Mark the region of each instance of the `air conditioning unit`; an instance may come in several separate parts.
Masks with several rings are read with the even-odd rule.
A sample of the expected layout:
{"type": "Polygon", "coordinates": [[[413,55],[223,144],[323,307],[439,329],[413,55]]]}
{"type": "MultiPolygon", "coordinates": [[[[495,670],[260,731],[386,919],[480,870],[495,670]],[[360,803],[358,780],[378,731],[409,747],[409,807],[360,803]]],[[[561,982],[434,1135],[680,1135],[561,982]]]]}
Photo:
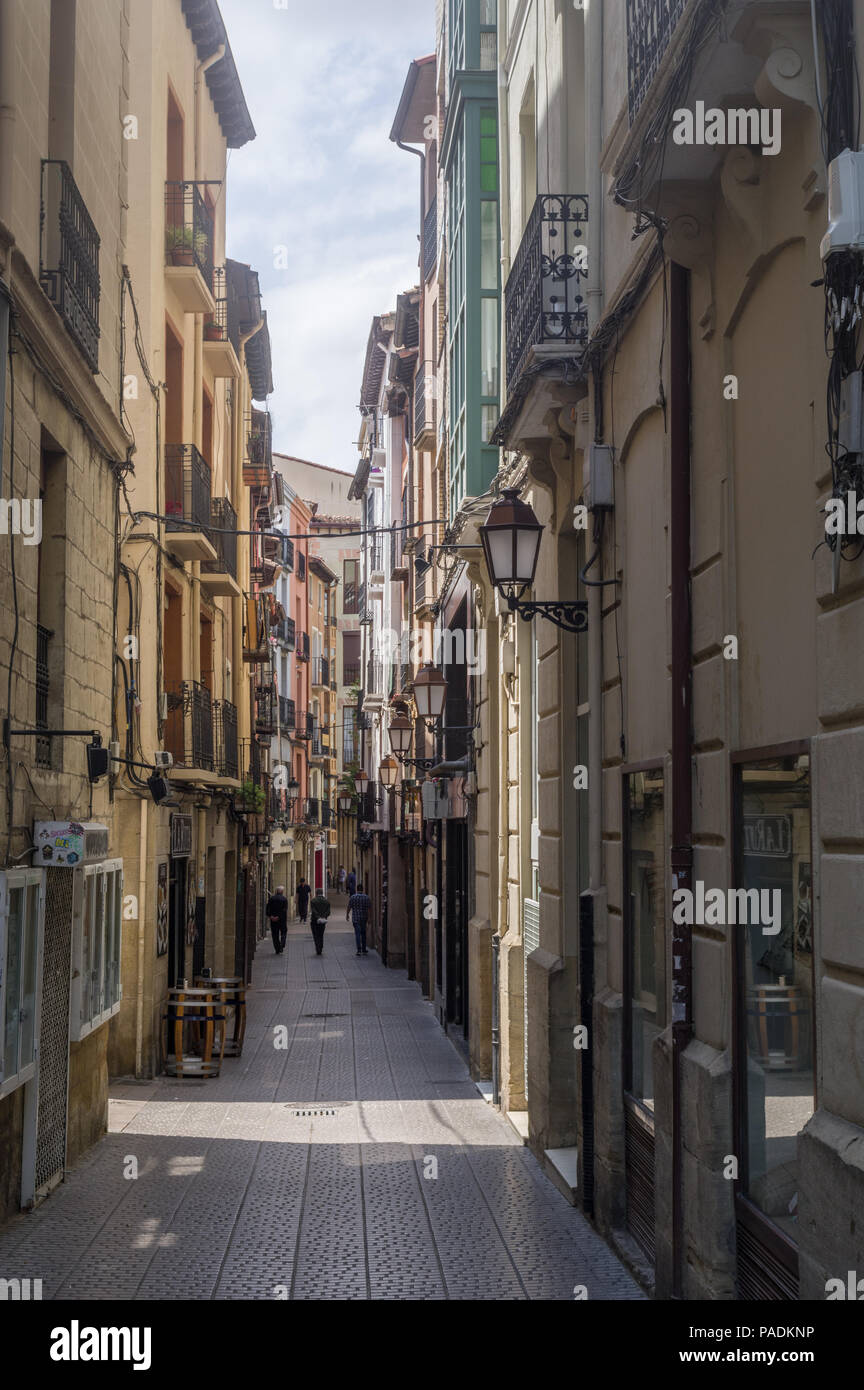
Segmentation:
{"type": "Polygon", "coordinates": [[[864,252],[864,152],[845,149],[831,161],[828,171],[828,228],[820,244],[821,259],[824,263],[832,254],[843,251],[864,252]]]}
{"type": "Polygon", "coordinates": [[[33,834],[34,846],[33,867],[73,867],[102,861],[108,857],[109,845],[109,831],[106,825],[91,822],[57,821],[35,821],[33,834]]]}
{"type": "Polygon", "coordinates": [[[174,765],[173,754],[165,750],[157,750],[154,755],[154,764],[156,768],[167,769],[171,769],[174,765]]]}

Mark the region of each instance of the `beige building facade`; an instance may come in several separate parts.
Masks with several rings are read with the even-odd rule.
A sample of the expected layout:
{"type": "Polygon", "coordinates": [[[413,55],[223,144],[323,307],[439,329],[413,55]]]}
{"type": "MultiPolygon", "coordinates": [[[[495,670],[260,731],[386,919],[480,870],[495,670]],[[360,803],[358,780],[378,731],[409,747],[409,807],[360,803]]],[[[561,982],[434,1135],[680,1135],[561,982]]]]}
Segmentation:
{"type": "MultiPolygon", "coordinates": [[[[827,1280],[860,1263],[855,1214],[862,1200],[857,1153],[864,1120],[855,1059],[862,998],[855,942],[857,704],[854,692],[855,550],[826,545],[825,501],[846,489],[826,415],[825,298],[849,261],[819,259],[828,216],[809,6],[738,5],[721,36],[706,4],[665,4],[656,34],[645,5],[616,8],[526,3],[499,7],[498,52],[506,80],[501,92],[505,399],[496,439],[506,449],[498,486],[517,484],[545,527],[532,595],[585,601],[587,632],[562,636],[540,618],[501,631],[500,684],[490,700],[499,755],[511,789],[499,863],[501,969],[501,1092],[504,1105],[527,1103],[529,1139],[562,1189],[583,1204],[663,1298],[824,1298],[827,1280]],[[783,137],[776,150],[747,143],[676,143],[673,116],[697,104],[767,113],[783,137]],[[528,930],[532,878],[539,892],[535,945],[528,930]],[[518,996],[521,953],[528,1002],[518,996]],[[535,293],[536,318],[519,309],[535,293]]],[[[852,82],[850,66],[819,28],[817,56],[823,93],[852,82]]],[[[826,132],[829,157],[839,153],[837,132],[826,132]]]]}
{"type": "Polygon", "coordinates": [[[0,647],[5,773],[0,794],[4,832],[0,876],[0,1002],[5,1023],[0,1063],[0,1217],[41,1200],[62,1177],[65,1168],[106,1128],[109,1020],[119,1007],[123,867],[121,842],[108,779],[88,780],[87,747],[100,744],[106,758],[112,727],[113,586],[116,581],[114,517],[131,438],[120,411],[123,375],[121,266],[126,257],[128,156],[117,114],[128,92],[128,25],[112,4],[62,7],[12,2],[0,9],[0,286],[3,534],[0,538],[0,647]],[[90,136],[94,127],[107,132],[97,149],[90,136]]]}

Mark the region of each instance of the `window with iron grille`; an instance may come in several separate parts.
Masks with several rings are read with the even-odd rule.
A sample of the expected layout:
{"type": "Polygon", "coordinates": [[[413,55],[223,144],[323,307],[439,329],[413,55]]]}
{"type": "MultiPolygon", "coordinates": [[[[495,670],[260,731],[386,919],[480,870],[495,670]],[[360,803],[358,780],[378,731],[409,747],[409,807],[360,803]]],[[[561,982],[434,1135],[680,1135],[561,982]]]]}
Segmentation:
{"type": "Polygon", "coordinates": [[[123,885],[123,860],[109,860],[98,864],[86,865],[76,884],[76,895],[73,901],[73,971],[71,1013],[72,1040],[81,1040],[119,1011],[121,1000],[121,952],[123,885]]]}
{"type": "Polygon", "coordinates": [[[35,1077],[39,1006],[38,965],[42,955],[42,940],[44,928],[44,875],[39,869],[14,869],[0,875],[0,1098],[35,1077]]]}

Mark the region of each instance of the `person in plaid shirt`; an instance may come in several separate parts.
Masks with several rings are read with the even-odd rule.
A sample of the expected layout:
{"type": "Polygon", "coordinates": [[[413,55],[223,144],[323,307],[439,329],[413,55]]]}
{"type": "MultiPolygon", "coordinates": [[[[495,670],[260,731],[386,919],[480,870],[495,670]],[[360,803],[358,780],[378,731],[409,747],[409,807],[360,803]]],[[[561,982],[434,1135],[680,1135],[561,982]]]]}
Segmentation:
{"type": "Polygon", "coordinates": [[[356,886],[356,891],[350,896],[346,913],[346,920],[351,919],[354,927],[357,957],[368,954],[366,944],[366,932],[368,919],[371,908],[371,901],[367,894],[362,891],[362,884],[358,882],[356,886]]]}

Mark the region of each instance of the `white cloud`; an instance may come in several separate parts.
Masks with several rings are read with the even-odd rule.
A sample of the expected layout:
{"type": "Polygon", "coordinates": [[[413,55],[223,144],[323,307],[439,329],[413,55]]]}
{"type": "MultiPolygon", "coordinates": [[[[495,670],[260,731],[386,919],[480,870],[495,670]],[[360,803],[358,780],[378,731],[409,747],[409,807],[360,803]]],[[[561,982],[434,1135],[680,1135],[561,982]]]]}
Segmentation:
{"type": "Polygon", "coordinates": [[[433,51],[434,0],[330,0],[323,6],[292,0],[278,10],[271,0],[221,0],[223,17],[258,139],[231,155],[228,178],[228,247],[230,256],[253,265],[259,273],[273,346],[274,394],[271,401],[276,449],[351,471],[355,467],[360,377],[371,317],[395,306],[396,293],[418,282],[419,162],[389,141],[389,133],[411,59],[433,51]],[[274,268],[275,246],[287,246],[287,269],[274,268]]]}

